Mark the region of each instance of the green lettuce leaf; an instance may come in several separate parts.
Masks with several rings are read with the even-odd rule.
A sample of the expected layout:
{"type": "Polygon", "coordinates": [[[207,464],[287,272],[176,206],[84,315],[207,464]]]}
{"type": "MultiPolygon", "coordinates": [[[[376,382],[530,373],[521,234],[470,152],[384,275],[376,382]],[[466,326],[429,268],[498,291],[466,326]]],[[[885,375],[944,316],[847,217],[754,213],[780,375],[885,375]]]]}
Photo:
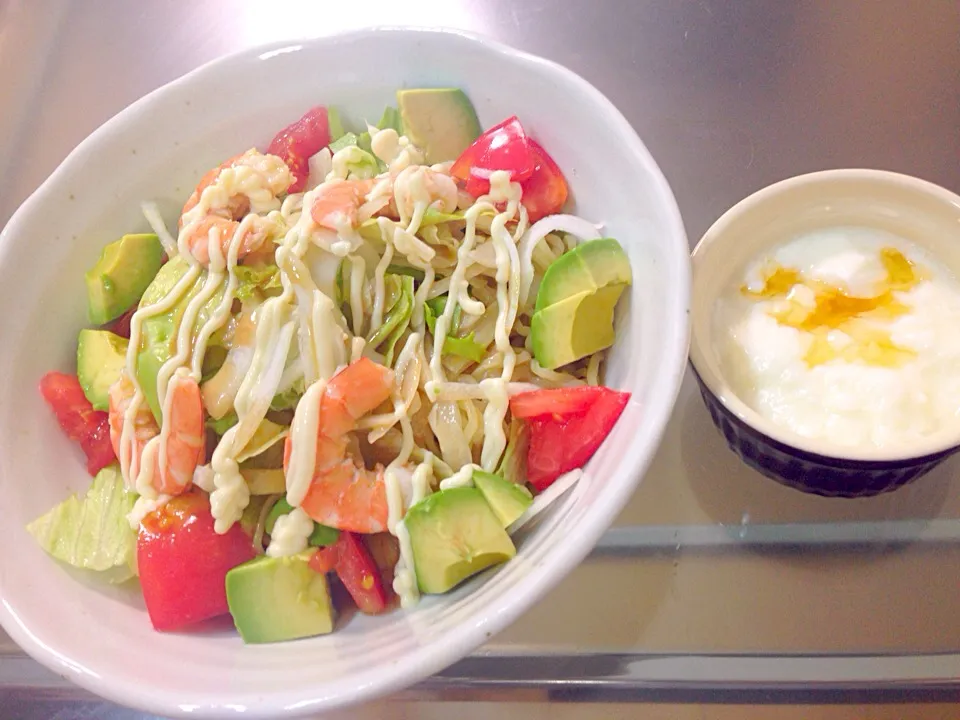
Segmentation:
{"type": "Polygon", "coordinates": [[[464,220],[464,215],[462,211],[456,211],[453,213],[444,213],[432,207],[428,207],[425,211],[421,223],[421,227],[437,225],[449,222],[464,220]]]}
{"type": "MultiPolygon", "coordinates": [[[[465,337],[457,337],[462,314],[459,305],[454,309],[451,329],[444,341],[443,352],[467,359],[478,363],[482,360],[485,353],[486,347],[475,340],[475,336],[473,332],[468,333],[465,337]]],[[[436,320],[444,311],[448,296],[444,295],[427,301],[424,306],[425,321],[431,333],[435,334],[436,320]]]]}
{"type": "Polygon", "coordinates": [[[272,289],[277,289],[282,287],[279,270],[275,264],[269,264],[261,267],[238,265],[235,269],[238,282],[236,293],[236,297],[242,301],[247,301],[272,289]]]}
{"type": "Polygon", "coordinates": [[[394,129],[398,134],[402,134],[402,122],[400,114],[396,108],[389,106],[385,108],[377,127],[378,129],[383,130],[389,128],[394,129]]]}
{"type": "Polygon", "coordinates": [[[288,389],[275,395],[270,406],[271,410],[275,411],[279,411],[295,409],[300,398],[305,392],[304,380],[301,378],[288,389]]]}
{"type": "Polygon", "coordinates": [[[207,427],[213,430],[217,435],[222,436],[232,427],[238,423],[238,417],[235,411],[231,411],[219,419],[208,418],[205,423],[207,427]]]}
{"type": "Polygon", "coordinates": [[[413,278],[415,282],[422,282],[425,277],[425,272],[421,269],[405,265],[394,264],[390,264],[387,269],[388,273],[396,275],[408,276],[413,278]]]}
{"type": "Polygon", "coordinates": [[[346,133],[343,125],[342,119],[338,110],[332,107],[327,108],[328,129],[331,140],[336,141],[346,133]]]}
{"type": "Polygon", "coordinates": [[[352,132],[346,132],[340,136],[337,140],[331,142],[329,146],[331,153],[335,153],[347,147],[353,146],[357,146],[357,135],[352,132]]]}
{"type": "Polygon", "coordinates": [[[453,355],[468,359],[478,364],[483,359],[486,348],[475,340],[474,332],[470,332],[466,337],[454,337],[448,335],[444,342],[444,351],[453,355]]]}
{"type": "Polygon", "coordinates": [[[378,349],[382,348],[386,364],[392,366],[393,358],[396,345],[400,338],[409,326],[414,303],[414,282],[412,277],[395,275],[386,275],[385,281],[389,287],[385,303],[389,308],[380,327],[373,331],[368,340],[371,347],[378,349]]]}
{"type": "Polygon", "coordinates": [[[27,530],[45,551],[53,557],[74,567],[106,573],[109,582],[123,582],[133,577],[137,534],[128,523],[127,516],[133,507],[137,495],[126,491],[119,468],[115,463],[100,471],[94,479],[84,498],[73,495],[27,526],[27,530]]]}

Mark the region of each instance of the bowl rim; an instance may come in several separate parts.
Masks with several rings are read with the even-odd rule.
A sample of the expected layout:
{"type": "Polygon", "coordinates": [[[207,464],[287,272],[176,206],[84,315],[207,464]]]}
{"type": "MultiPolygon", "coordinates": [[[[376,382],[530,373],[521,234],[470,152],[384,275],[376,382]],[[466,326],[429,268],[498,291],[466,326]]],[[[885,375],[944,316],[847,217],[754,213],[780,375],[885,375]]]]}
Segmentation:
{"type": "MultiPolygon", "coordinates": [[[[960,447],[960,428],[943,430],[905,446],[887,448],[839,447],[821,439],[806,437],[776,424],[764,417],[742,400],[724,379],[718,362],[712,352],[710,323],[704,324],[704,332],[698,332],[698,324],[695,318],[691,328],[690,361],[708,391],[739,420],[780,445],[829,460],[871,464],[895,464],[937,455],[960,447]]],[[[811,186],[828,187],[831,182],[839,180],[862,181],[896,187],[927,195],[960,208],[960,196],[932,182],[898,172],[867,168],[841,168],[806,173],[781,180],[760,189],[742,199],[721,215],[703,235],[691,254],[693,268],[692,291],[695,296],[699,276],[703,279],[704,271],[696,272],[698,262],[706,248],[718,242],[729,242],[728,229],[738,218],[777,197],[811,186]]],[[[704,303],[705,307],[713,308],[713,303],[704,303]]],[[[697,312],[692,304],[692,314],[697,312]]]]}
{"type": "MultiPolygon", "coordinates": [[[[650,177],[650,191],[661,212],[671,240],[665,254],[676,274],[674,301],[663,307],[667,317],[657,390],[643,408],[649,434],[632,445],[637,449],[635,465],[625,472],[626,477],[593,503],[594,514],[584,517],[578,527],[579,542],[556,546],[529,574],[522,594],[497,597],[486,609],[483,622],[464,622],[442,643],[422,647],[411,653],[412,663],[396,663],[365,683],[344,683],[343,691],[324,697],[311,689],[272,693],[259,691],[241,711],[252,717],[294,717],[345,706],[396,691],[451,665],[513,622],[584,559],[636,489],[650,465],[663,436],[679,392],[686,367],[690,338],[690,292],[692,272],[685,227],[674,195],[662,171],[632,125],[600,90],[576,73],[558,63],[493,40],[481,34],[448,27],[379,25],[355,30],[263,43],[217,57],[149,92],[123,108],[83,139],[13,214],[0,233],[0,264],[4,263],[25,221],[51,196],[62,177],[83,163],[83,158],[129,122],[135,122],[172,90],[186,87],[215,68],[315,46],[393,34],[417,36],[441,35],[480,45],[524,71],[535,70],[575,88],[621,131],[627,143],[622,150],[631,154],[650,177]]],[[[4,596],[0,571],[0,624],[20,647],[45,666],[90,691],[117,703],[169,716],[186,717],[188,712],[173,698],[93,672],[32,632],[4,596]]],[[[188,716],[234,716],[238,710],[236,703],[212,690],[203,696],[209,702],[188,716]]]]}

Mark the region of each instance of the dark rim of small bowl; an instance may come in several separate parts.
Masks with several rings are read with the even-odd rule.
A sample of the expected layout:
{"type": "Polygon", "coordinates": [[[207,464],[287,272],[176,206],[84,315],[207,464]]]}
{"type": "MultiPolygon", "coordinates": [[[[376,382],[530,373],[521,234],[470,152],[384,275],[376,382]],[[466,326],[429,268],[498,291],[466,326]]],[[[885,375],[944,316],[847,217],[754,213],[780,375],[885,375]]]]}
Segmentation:
{"type": "Polygon", "coordinates": [[[706,384],[691,361],[690,366],[702,391],[708,392],[732,422],[740,428],[763,439],[765,443],[784,454],[796,456],[821,465],[850,470],[886,470],[908,466],[919,465],[935,461],[953,454],[960,450],[960,444],[938,452],[921,456],[908,456],[894,460],[856,460],[815,453],[778,441],[744,420],[731,410],[706,384]]]}

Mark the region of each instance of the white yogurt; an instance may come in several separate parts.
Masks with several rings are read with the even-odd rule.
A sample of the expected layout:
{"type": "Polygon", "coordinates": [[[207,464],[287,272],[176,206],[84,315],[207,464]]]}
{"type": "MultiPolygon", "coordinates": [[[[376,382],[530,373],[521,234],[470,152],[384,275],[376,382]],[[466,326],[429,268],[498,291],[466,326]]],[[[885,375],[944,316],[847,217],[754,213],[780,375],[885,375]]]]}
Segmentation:
{"type": "Polygon", "coordinates": [[[724,373],[735,393],[763,417],[799,435],[845,447],[892,449],[960,424],[960,283],[945,266],[910,241],[884,232],[865,228],[837,228],[797,237],[750,265],[741,281],[726,290],[713,317],[715,338],[724,373]],[[883,251],[890,257],[894,250],[913,264],[914,278],[908,282],[892,282],[881,259],[883,251]],[[872,312],[842,313],[830,299],[839,293],[876,305],[872,312]],[[774,293],[777,277],[786,291],[774,293]]]}

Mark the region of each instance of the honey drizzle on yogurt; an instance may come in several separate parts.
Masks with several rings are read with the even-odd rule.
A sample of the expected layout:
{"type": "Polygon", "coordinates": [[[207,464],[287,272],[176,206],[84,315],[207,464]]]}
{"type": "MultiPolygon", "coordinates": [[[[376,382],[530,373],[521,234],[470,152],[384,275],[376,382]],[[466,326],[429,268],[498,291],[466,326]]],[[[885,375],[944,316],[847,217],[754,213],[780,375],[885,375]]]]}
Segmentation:
{"type": "Polygon", "coordinates": [[[887,329],[878,325],[876,321],[890,320],[910,312],[910,307],[902,302],[894,293],[911,290],[926,278],[926,274],[897,249],[885,246],[878,255],[886,276],[878,283],[874,296],[851,295],[847,289],[821,280],[806,278],[796,269],[773,264],[765,270],[763,286],[758,290],[752,290],[747,285],[741,286],[741,294],[756,300],[773,300],[782,298],[783,302],[768,312],[780,324],[808,333],[812,338],[803,358],[809,368],[837,359],[884,367],[899,367],[917,356],[914,350],[896,344],[887,329]]]}

